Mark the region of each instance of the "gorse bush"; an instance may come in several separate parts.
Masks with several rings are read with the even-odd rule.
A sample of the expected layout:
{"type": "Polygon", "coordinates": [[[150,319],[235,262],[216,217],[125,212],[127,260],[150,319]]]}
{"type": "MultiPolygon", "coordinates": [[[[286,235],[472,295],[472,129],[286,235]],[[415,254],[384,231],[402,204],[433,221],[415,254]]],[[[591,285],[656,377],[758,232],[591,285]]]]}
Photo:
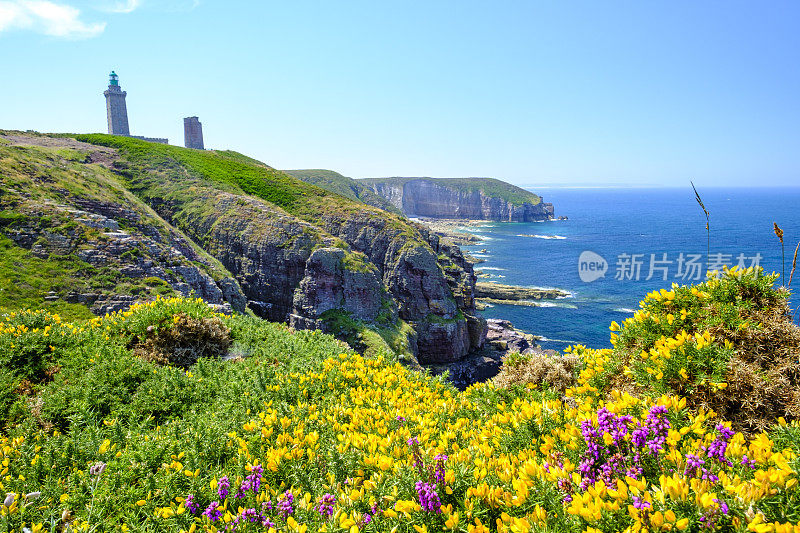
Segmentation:
{"type": "Polygon", "coordinates": [[[780,417],[792,420],[800,417],[800,329],[792,322],[788,306],[788,291],[774,287],[777,275],[764,275],[760,269],[739,270],[734,268],[713,274],[709,280],[696,286],[677,286],[648,294],[635,314],[621,325],[611,324],[613,350],[582,350],[588,372],[593,375],[592,387],[607,390],[622,389],[634,392],[654,391],[685,396],[695,408],[712,409],[739,429],[750,431],[767,429],[780,417]]]}
{"type": "Polygon", "coordinates": [[[221,357],[227,354],[231,341],[228,329],[218,317],[204,318],[194,318],[180,312],[167,321],[167,327],[149,326],[145,341],[134,346],[134,353],[146,360],[161,364],[169,364],[185,368],[189,367],[203,357],[221,357]]]}
{"type": "Polygon", "coordinates": [[[24,395],[12,388],[0,450],[0,523],[5,530],[58,531],[317,531],[418,533],[440,531],[796,531],[800,516],[800,424],[780,418],[766,431],[737,432],[726,418],[704,405],[737,386],[730,368],[743,360],[746,338],[762,339],[762,355],[790,348],[792,335],[775,338],[780,311],[784,293],[772,289],[770,278],[752,271],[648,296],[637,315],[617,330],[613,351],[574,347],[567,359],[512,357],[504,371],[512,386],[503,389],[487,382],[460,392],[442,381],[406,368],[389,355],[361,356],[326,334],[298,331],[245,316],[221,316],[197,300],[164,299],[83,323],[65,323],[52,314],[22,313],[5,315],[0,340],[6,361],[17,346],[49,340],[40,366],[60,369],[50,377],[16,359],[0,375],[1,382],[29,379],[31,386],[24,395]],[[138,358],[133,348],[160,334],[173,339],[177,328],[210,320],[227,328],[233,361],[204,356],[187,368],[138,358]]]}
{"type": "Polygon", "coordinates": [[[557,392],[562,394],[576,383],[577,372],[581,365],[581,358],[574,355],[561,356],[538,353],[523,355],[516,353],[512,353],[505,357],[500,373],[492,380],[495,386],[503,388],[516,387],[537,387],[543,385],[557,392]]]}

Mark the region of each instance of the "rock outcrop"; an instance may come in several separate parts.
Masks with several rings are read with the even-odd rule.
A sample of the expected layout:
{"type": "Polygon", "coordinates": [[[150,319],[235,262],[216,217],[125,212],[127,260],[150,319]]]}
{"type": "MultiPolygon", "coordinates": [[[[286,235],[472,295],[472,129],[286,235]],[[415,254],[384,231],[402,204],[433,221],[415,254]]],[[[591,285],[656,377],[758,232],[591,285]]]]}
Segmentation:
{"type": "Polygon", "coordinates": [[[290,325],[304,328],[321,328],[320,319],[327,311],[338,309],[348,313],[353,319],[369,322],[374,322],[384,307],[396,318],[397,310],[392,300],[382,298],[383,289],[377,269],[358,254],[349,253],[339,248],[317,248],[305,263],[305,274],[294,294],[294,309],[290,317],[290,325]]]}
{"type": "Polygon", "coordinates": [[[387,178],[363,180],[373,191],[384,198],[409,217],[417,217],[528,222],[554,219],[554,209],[552,204],[542,202],[541,198],[527,191],[499,181],[475,177],[475,185],[470,184],[471,179],[455,180],[424,178],[387,178]],[[494,193],[492,188],[482,185],[487,181],[500,192],[494,193]]]}
{"type": "Polygon", "coordinates": [[[570,293],[558,289],[522,287],[489,282],[476,282],[474,292],[476,299],[484,303],[518,305],[527,305],[536,306],[535,301],[546,299],[553,299],[570,297],[570,293]]]}

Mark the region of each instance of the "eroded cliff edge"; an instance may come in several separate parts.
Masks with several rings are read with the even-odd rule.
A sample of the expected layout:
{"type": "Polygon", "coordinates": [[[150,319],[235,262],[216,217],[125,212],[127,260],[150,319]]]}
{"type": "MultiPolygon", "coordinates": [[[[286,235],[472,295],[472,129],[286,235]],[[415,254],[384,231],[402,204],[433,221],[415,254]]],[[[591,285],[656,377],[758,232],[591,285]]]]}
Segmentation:
{"type": "Polygon", "coordinates": [[[285,321],[298,328],[317,328],[338,333],[357,344],[368,332],[362,330],[348,338],[348,331],[364,326],[381,335],[393,349],[413,354],[422,364],[455,362],[483,345],[486,333],[486,321],[476,316],[474,302],[475,273],[458,248],[441,241],[436,235],[402,217],[334,194],[232,152],[198,151],[105,135],[78,136],[78,140],[113,149],[111,168],[130,191],[156,212],[158,216],[219,261],[238,283],[252,312],[271,321],[285,321]]]}
{"type": "Polygon", "coordinates": [[[554,219],[554,208],[552,204],[543,202],[541,197],[526,190],[492,178],[468,178],[460,179],[438,178],[376,178],[357,181],[388,201],[408,217],[420,217],[504,221],[529,222],[554,219]]]}

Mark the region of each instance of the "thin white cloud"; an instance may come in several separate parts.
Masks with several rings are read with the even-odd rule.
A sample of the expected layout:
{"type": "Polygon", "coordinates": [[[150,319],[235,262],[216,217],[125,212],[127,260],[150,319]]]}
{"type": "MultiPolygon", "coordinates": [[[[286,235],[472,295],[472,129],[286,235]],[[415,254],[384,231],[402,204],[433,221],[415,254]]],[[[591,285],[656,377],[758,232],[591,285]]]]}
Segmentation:
{"type": "Polygon", "coordinates": [[[118,0],[111,3],[111,5],[103,5],[100,9],[105,12],[126,14],[132,12],[141,6],[143,0],[118,0]]]}
{"type": "Polygon", "coordinates": [[[85,39],[97,36],[105,30],[106,22],[88,23],[80,19],[80,10],[69,5],[52,2],[48,0],[12,0],[10,1],[0,1],[0,31],[15,29],[29,30],[56,37],[71,39],[85,39]]]}

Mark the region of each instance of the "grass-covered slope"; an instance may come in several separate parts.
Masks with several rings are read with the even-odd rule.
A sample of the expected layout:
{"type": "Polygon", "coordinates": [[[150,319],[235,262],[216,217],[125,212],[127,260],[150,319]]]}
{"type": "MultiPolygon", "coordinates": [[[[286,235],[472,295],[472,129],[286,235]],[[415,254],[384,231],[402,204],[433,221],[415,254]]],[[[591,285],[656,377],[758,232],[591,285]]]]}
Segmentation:
{"type": "Polygon", "coordinates": [[[527,203],[535,206],[541,202],[541,197],[531,192],[503,181],[492,178],[433,178],[423,177],[419,178],[411,177],[388,177],[386,178],[370,178],[357,181],[370,186],[374,184],[383,184],[401,186],[410,181],[419,180],[424,180],[464,193],[481,192],[484,196],[500,198],[511,205],[519,206],[527,203]]]}
{"type": "Polygon", "coordinates": [[[176,171],[187,178],[213,184],[218,189],[234,193],[242,193],[259,198],[309,222],[318,222],[328,212],[358,213],[369,210],[377,216],[390,216],[378,210],[306,182],[232,151],[208,151],[190,150],[180,147],[147,142],[132,138],[102,134],[76,135],[78,141],[119,149],[131,169],[138,171],[154,171],[169,174],[176,171]]]}
{"type": "MultiPolygon", "coordinates": [[[[695,403],[691,388],[697,386],[699,375],[645,373],[654,380],[627,392],[607,386],[614,351],[578,348],[572,386],[562,389],[543,380],[497,387],[488,382],[459,392],[443,382],[384,359],[357,356],[326,335],[291,330],[250,318],[218,316],[198,301],[167,300],[88,322],[69,323],[37,311],[4,316],[0,338],[6,428],[0,438],[0,490],[9,494],[0,510],[0,521],[6,529],[176,531],[371,531],[375,532],[496,531],[794,531],[800,518],[800,425],[781,419],[750,435],[735,432],[727,420],[695,403]],[[186,368],[154,361],[183,362],[191,337],[179,333],[188,324],[230,337],[229,362],[207,357],[186,368]],[[685,380],[684,396],[673,394],[680,378],[685,380]],[[158,346],[162,357],[148,356],[158,346]]],[[[651,304],[680,306],[702,321],[701,310],[726,303],[735,306],[708,327],[742,326],[739,333],[763,331],[761,324],[738,322],[739,311],[770,306],[771,277],[765,282],[751,272],[739,293],[730,279],[720,281],[720,294],[707,285],[665,292],[642,303],[656,321],[635,336],[646,344],[677,320],[672,310],[648,309],[651,304]]],[[[625,324],[616,345],[626,351],[625,330],[643,321],[625,324]]]]}
{"type": "Polygon", "coordinates": [[[207,276],[206,280],[220,280],[231,276],[219,263],[164,221],[127,189],[108,165],[115,157],[114,153],[67,139],[0,131],[0,307],[7,309],[43,308],[70,317],[91,317],[90,310],[110,306],[116,299],[137,298],[145,300],[161,295],[179,294],[178,288],[185,286],[185,275],[207,276]]]}
{"type": "Polygon", "coordinates": [[[360,181],[342,175],[334,171],[321,169],[300,169],[283,171],[297,178],[353,200],[362,202],[384,210],[399,214],[399,210],[388,201],[375,193],[360,181]]]}

